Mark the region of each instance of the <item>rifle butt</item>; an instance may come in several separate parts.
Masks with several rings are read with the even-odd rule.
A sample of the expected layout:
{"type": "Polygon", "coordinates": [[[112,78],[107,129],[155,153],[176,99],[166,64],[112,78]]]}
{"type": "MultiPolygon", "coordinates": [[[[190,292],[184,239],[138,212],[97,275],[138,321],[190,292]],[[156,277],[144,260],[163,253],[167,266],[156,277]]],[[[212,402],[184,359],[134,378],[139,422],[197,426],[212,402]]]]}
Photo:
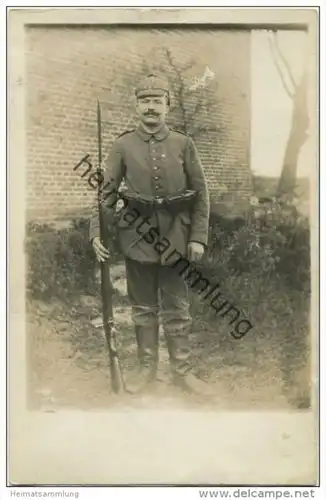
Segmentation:
{"type": "Polygon", "coordinates": [[[110,320],[104,323],[104,330],[108,348],[109,354],[109,364],[111,383],[111,387],[114,393],[119,394],[124,393],[124,383],[122,371],[117,351],[116,344],[115,333],[115,329],[110,320]]]}
{"type": "Polygon", "coordinates": [[[119,361],[116,355],[114,355],[110,354],[110,365],[111,385],[112,391],[116,394],[122,394],[124,391],[124,383],[123,379],[122,372],[119,361]]]}

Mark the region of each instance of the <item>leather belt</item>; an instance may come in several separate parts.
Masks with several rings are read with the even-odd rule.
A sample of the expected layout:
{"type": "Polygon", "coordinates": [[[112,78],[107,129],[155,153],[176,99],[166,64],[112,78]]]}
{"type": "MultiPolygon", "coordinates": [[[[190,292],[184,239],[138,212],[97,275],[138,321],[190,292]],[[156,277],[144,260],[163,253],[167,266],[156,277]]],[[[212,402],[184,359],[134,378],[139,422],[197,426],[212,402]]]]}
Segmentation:
{"type": "Polygon", "coordinates": [[[158,196],[145,199],[135,193],[125,192],[118,193],[125,203],[125,207],[136,209],[142,213],[151,214],[156,209],[161,209],[166,210],[173,214],[190,209],[195,199],[196,195],[195,191],[188,190],[179,194],[162,197],[158,196]]]}

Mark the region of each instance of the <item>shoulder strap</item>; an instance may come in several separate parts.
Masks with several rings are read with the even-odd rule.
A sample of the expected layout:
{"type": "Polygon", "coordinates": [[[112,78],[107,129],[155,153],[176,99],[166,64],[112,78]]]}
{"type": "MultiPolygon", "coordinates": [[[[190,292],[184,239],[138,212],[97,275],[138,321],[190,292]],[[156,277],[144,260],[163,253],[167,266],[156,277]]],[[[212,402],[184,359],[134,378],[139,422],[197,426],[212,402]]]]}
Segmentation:
{"type": "Polygon", "coordinates": [[[130,129],[132,130],[127,130],[123,132],[119,135],[116,137],[119,138],[129,133],[131,133],[135,131],[135,129],[130,129]]]}
{"type": "Polygon", "coordinates": [[[187,137],[190,137],[190,135],[185,132],[175,129],[171,128],[170,130],[172,130],[174,132],[178,133],[187,137]]]}

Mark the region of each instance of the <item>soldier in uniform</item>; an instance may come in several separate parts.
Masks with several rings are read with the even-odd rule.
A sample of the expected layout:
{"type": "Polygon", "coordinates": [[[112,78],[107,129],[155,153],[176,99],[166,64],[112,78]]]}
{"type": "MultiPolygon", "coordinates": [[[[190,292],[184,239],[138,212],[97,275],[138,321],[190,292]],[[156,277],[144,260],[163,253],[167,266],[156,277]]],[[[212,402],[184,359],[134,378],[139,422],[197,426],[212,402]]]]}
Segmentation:
{"type": "MultiPolygon", "coordinates": [[[[176,265],[182,259],[197,263],[202,257],[207,243],[209,215],[209,196],[203,169],[193,141],[189,136],[171,129],[164,123],[170,104],[169,88],[165,80],[155,75],[148,75],[136,89],[136,111],[140,122],[135,130],[127,131],[117,138],[104,162],[103,200],[109,217],[109,225],[113,223],[117,198],[123,198],[125,205],[117,224],[118,237],[121,249],[125,257],[128,294],[131,304],[138,350],[139,367],[127,383],[127,388],[132,394],[141,391],[156,378],[158,359],[159,327],[159,309],[161,317],[175,383],[190,392],[209,395],[208,385],[195,376],[190,361],[189,333],[191,325],[187,286],[176,265]],[[123,180],[125,186],[122,192],[118,190],[123,180]]],[[[93,217],[90,224],[90,237],[98,261],[103,261],[110,256],[109,250],[100,242],[98,218],[93,217]]]]}

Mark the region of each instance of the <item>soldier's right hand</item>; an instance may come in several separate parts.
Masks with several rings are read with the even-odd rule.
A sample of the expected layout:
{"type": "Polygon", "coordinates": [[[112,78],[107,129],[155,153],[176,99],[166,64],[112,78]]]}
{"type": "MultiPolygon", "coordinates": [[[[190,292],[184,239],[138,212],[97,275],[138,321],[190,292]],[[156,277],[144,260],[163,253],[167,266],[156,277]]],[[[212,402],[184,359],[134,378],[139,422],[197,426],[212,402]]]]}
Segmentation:
{"type": "Polygon", "coordinates": [[[103,246],[99,237],[95,237],[92,241],[92,245],[97,259],[99,262],[103,262],[110,257],[110,253],[108,249],[107,248],[103,246]]]}

